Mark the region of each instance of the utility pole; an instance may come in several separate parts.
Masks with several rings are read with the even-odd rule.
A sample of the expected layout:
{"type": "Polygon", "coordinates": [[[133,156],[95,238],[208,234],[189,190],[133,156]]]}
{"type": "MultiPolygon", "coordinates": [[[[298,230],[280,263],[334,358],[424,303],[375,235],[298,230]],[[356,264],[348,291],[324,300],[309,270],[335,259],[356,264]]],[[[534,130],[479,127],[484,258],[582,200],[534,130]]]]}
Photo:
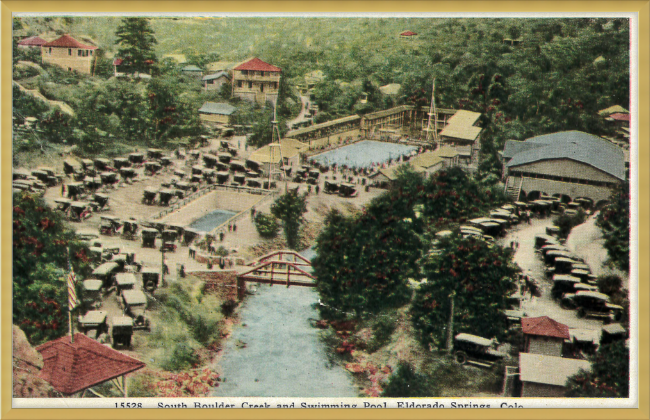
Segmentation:
{"type": "Polygon", "coordinates": [[[449,354],[453,351],[453,330],[454,308],[454,298],[456,293],[453,291],[450,296],[450,315],[447,330],[448,335],[447,336],[446,349],[449,354]]]}
{"type": "Polygon", "coordinates": [[[435,77],[433,81],[432,93],[432,97],[429,111],[428,116],[428,122],[426,140],[427,144],[430,140],[430,134],[433,130],[433,139],[437,148],[437,111],[435,103],[435,77]],[[434,118],[435,127],[432,129],[431,125],[432,121],[432,115],[434,118]]]}
{"type": "Polygon", "coordinates": [[[165,283],[165,256],[164,258],[165,252],[165,242],[164,237],[161,237],[161,243],[162,241],[161,248],[161,279],[160,286],[163,287],[165,283]]]}

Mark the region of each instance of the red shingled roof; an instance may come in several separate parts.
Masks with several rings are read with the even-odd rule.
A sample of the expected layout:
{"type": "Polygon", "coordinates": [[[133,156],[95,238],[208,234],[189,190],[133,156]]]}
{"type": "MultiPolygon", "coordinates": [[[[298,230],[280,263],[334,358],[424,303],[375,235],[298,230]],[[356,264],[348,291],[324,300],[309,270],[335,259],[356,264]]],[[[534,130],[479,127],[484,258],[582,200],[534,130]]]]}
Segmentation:
{"type": "Polygon", "coordinates": [[[38,36],[32,36],[24,39],[18,42],[18,45],[25,46],[41,46],[47,43],[48,42],[38,36]]]}
{"type": "Polygon", "coordinates": [[[275,66],[269,64],[263,61],[258,58],[254,58],[234,68],[234,70],[262,71],[277,72],[281,72],[281,69],[275,66]]]}
{"type": "Polygon", "coordinates": [[[97,49],[97,47],[83,44],[73,38],[69,34],[64,34],[59,38],[53,41],[47,43],[42,46],[47,47],[58,47],[71,48],[92,49],[97,49]]]}
{"type": "Polygon", "coordinates": [[[615,114],[611,114],[609,117],[615,120],[622,121],[630,121],[630,114],[620,113],[613,113],[615,114]]]}
{"type": "Polygon", "coordinates": [[[569,327],[546,316],[530,318],[523,318],[521,322],[522,328],[524,334],[541,336],[554,337],[565,339],[569,339],[569,327]]]}
{"type": "Polygon", "coordinates": [[[48,382],[57,390],[64,394],[72,394],[114,378],[135,371],[144,367],[145,363],[125,355],[88,337],[81,333],[75,333],[74,338],[74,343],[71,344],[69,335],[51,341],[35,348],[43,356],[43,367],[39,376],[48,382]]]}
{"type": "Polygon", "coordinates": [[[413,36],[417,35],[417,33],[410,31],[406,31],[399,34],[402,36],[413,36]]]}
{"type": "Polygon", "coordinates": [[[124,60],[120,58],[116,58],[115,60],[114,58],[113,65],[116,66],[120,66],[123,62],[124,60]]]}

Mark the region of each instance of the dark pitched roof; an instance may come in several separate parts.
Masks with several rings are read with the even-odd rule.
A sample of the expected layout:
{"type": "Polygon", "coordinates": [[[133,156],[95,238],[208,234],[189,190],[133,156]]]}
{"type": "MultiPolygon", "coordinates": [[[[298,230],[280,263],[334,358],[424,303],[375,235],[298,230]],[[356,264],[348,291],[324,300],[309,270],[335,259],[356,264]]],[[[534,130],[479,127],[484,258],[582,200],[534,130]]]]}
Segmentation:
{"type": "Polygon", "coordinates": [[[513,154],[511,159],[506,166],[513,167],[543,160],[568,159],[589,165],[621,180],[625,180],[624,153],[620,148],[605,140],[593,135],[578,131],[566,131],[534,137],[526,140],[531,146],[516,146],[510,143],[510,147],[522,147],[518,153],[513,154]]]}
{"type": "Polygon", "coordinates": [[[281,72],[281,69],[277,67],[267,63],[263,61],[258,58],[254,58],[234,68],[234,70],[243,70],[258,71],[281,72]]]}
{"type": "Polygon", "coordinates": [[[42,46],[47,47],[58,47],[71,48],[92,49],[97,49],[97,47],[83,44],[78,41],[66,33],[59,38],[53,41],[47,43],[42,46]]]}
{"type": "Polygon", "coordinates": [[[560,323],[546,316],[530,318],[523,318],[521,321],[523,334],[552,337],[566,339],[570,338],[568,326],[560,323]]]}
{"type": "Polygon", "coordinates": [[[194,65],[189,65],[182,68],[182,71],[198,72],[202,72],[203,70],[200,68],[194,65]]]}
{"type": "Polygon", "coordinates": [[[503,152],[503,157],[509,159],[521,152],[525,151],[539,147],[539,145],[534,143],[529,143],[524,141],[508,140],[505,145],[503,152]]]}
{"type": "Polygon", "coordinates": [[[199,113],[213,114],[226,115],[230,115],[234,113],[237,109],[237,108],[231,105],[226,103],[221,103],[207,102],[199,109],[199,113]]]}
{"type": "Polygon", "coordinates": [[[399,34],[402,36],[413,36],[417,35],[417,33],[410,31],[406,31],[399,34]]]}
{"type": "Polygon", "coordinates": [[[28,46],[41,46],[47,43],[48,42],[38,36],[32,36],[30,37],[25,38],[17,43],[19,44],[17,45],[28,46]]]}
{"type": "Polygon", "coordinates": [[[42,355],[44,365],[39,376],[48,382],[56,389],[64,394],[72,394],[114,378],[143,368],[145,363],[114,350],[80,333],[76,333],[72,344],[68,335],[51,341],[37,347],[36,350],[42,355]]]}
{"type": "Polygon", "coordinates": [[[204,81],[216,79],[223,77],[225,77],[229,79],[230,77],[227,72],[221,71],[218,72],[213,74],[203,76],[202,80],[204,81]]]}

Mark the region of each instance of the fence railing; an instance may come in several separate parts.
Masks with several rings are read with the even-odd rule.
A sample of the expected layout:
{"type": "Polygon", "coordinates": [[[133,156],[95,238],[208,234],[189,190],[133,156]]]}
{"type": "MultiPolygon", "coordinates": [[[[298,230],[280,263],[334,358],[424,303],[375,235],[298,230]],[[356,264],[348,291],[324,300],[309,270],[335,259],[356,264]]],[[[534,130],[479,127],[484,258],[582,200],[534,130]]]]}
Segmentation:
{"type": "Polygon", "coordinates": [[[195,192],[190,194],[161,211],[160,213],[153,217],[154,221],[160,219],[178,210],[193,201],[211,192],[219,190],[224,191],[243,192],[255,195],[273,195],[273,191],[266,190],[259,188],[254,188],[241,186],[237,186],[217,184],[207,184],[195,192]]]}

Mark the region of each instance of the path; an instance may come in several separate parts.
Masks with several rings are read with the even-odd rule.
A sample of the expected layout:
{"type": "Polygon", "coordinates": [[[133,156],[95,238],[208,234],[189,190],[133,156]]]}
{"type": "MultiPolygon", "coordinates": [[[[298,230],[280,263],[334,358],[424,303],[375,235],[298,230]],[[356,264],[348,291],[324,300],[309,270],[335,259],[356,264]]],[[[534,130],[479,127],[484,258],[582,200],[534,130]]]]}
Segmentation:
{"type": "Polygon", "coordinates": [[[297,117],[289,121],[288,124],[289,127],[293,127],[293,125],[304,121],[308,119],[304,116],[309,112],[306,106],[309,101],[309,96],[300,96],[300,98],[302,105],[301,110],[297,117]]]}
{"type": "Polygon", "coordinates": [[[329,362],[324,343],[319,338],[319,330],[310,324],[319,318],[317,309],[318,293],[314,288],[302,287],[290,287],[260,285],[253,296],[248,296],[240,311],[241,323],[227,340],[221,362],[223,382],[213,391],[212,396],[245,397],[357,397],[358,393],[352,382],[350,375],[341,366],[329,362]]]}
{"type": "Polygon", "coordinates": [[[514,256],[514,260],[522,269],[524,273],[538,280],[543,295],[539,298],[525,299],[522,305],[522,310],[530,317],[547,316],[572,328],[600,330],[602,325],[602,321],[591,319],[578,318],[576,310],[563,310],[551,296],[552,281],[545,277],[544,271],[545,267],[541,258],[535,251],[534,244],[536,234],[544,234],[546,227],[553,225],[553,217],[542,219],[532,219],[532,224],[521,223],[510,228],[505,238],[500,240],[498,244],[508,247],[511,241],[519,241],[519,247],[514,256]]]}

